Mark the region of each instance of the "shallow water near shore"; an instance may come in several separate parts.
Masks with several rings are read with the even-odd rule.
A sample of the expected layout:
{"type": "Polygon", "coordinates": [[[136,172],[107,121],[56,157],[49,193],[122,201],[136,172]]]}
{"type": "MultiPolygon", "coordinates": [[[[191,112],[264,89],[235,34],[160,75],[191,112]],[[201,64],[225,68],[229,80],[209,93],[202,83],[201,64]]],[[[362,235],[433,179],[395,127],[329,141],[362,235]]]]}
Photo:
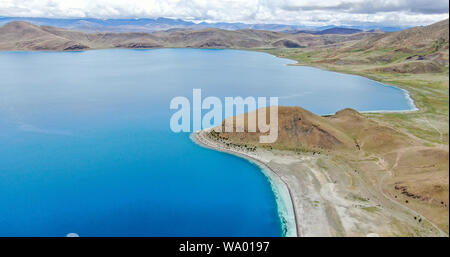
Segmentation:
{"type": "Polygon", "coordinates": [[[82,236],[282,236],[282,228],[275,198],[268,180],[256,165],[238,157],[200,147],[191,141],[188,133],[176,134],[170,131],[169,120],[173,111],[169,110],[170,100],[176,96],[192,97],[192,88],[201,88],[204,96],[214,96],[222,98],[226,96],[278,96],[280,105],[299,105],[317,114],[327,114],[349,107],[362,111],[379,110],[408,110],[412,108],[408,98],[402,90],[361,77],[330,72],[308,67],[285,65],[295,62],[262,53],[230,50],[160,49],[156,50],[105,50],[81,52],[0,52],[0,184],[0,236],[64,236],[69,233],[76,233],[82,236]]]}

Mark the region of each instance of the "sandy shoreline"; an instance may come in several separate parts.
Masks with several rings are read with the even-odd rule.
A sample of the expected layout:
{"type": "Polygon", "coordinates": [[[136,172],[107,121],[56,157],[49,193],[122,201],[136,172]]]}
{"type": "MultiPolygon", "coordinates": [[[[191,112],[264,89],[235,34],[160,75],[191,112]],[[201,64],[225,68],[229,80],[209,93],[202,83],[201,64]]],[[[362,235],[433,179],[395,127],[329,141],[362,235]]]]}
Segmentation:
{"type": "MultiPolygon", "coordinates": [[[[427,236],[439,236],[440,232],[425,222],[419,223],[413,218],[415,214],[384,197],[373,185],[371,180],[363,174],[356,173],[353,167],[346,162],[327,154],[295,153],[289,151],[271,150],[260,148],[251,151],[247,149],[233,146],[228,146],[211,138],[208,133],[210,128],[191,134],[191,140],[203,147],[235,155],[246,159],[258,165],[271,183],[272,189],[276,197],[279,215],[283,226],[285,236],[317,237],[368,236],[410,236],[414,235],[427,236]]],[[[370,174],[376,173],[375,177],[385,175],[385,170],[373,170],[370,174]]]]}
{"type": "Polygon", "coordinates": [[[247,160],[257,165],[268,179],[275,195],[279,214],[282,224],[282,228],[284,236],[289,237],[295,237],[299,236],[298,229],[297,215],[295,209],[295,203],[293,200],[292,193],[289,186],[277,172],[261,159],[258,159],[243,152],[230,149],[225,149],[201,134],[203,132],[196,132],[191,135],[191,139],[200,146],[214,150],[224,152],[238,156],[247,160]]]}

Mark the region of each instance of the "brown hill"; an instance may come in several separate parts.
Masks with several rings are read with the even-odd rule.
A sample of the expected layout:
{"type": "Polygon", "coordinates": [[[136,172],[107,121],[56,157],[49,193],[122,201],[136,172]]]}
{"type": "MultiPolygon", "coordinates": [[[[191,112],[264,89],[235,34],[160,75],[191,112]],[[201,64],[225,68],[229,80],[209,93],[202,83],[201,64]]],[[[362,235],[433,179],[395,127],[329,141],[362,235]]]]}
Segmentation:
{"type": "Polygon", "coordinates": [[[333,115],[326,118],[327,122],[329,122],[330,126],[336,127],[343,131],[348,136],[354,139],[357,145],[358,150],[366,151],[372,153],[385,153],[402,147],[413,146],[417,143],[406,135],[395,130],[385,125],[382,125],[362,115],[356,111],[348,108],[340,111],[333,115]]]}
{"type": "Polygon", "coordinates": [[[372,57],[372,61],[380,61],[387,60],[387,62],[395,61],[399,57],[403,55],[410,55],[404,61],[408,62],[415,61],[424,61],[422,64],[418,65],[418,62],[412,63],[407,67],[401,66],[393,69],[394,72],[399,72],[403,73],[409,70],[413,73],[424,73],[424,70],[431,70],[431,72],[438,72],[439,69],[430,64],[430,60],[438,65],[444,65],[448,63],[449,39],[449,20],[448,19],[426,26],[416,27],[397,32],[387,33],[368,38],[363,39],[343,51],[371,51],[392,50],[392,52],[387,51],[386,53],[377,55],[372,57]],[[425,61],[428,61],[428,65],[425,61]]]}
{"type": "MultiPolygon", "coordinates": [[[[351,41],[347,41],[343,44],[322,45],[325,49],[314,54],[314,59],[310,60],[321,65],[326,64],[336,65],[340,67],[347,65],[353,66],[352,70],[359,69],[365,69],[390,73],[409,73],[413,74],[424,73],[435,73],[440,72],[449,63],[449,19],[426,26],[421,26],[408,29],[402,31],[386,33],[374,33],[369,36],[351,41]]],[[[356,37],[360,33],[353,35],[356,37]]]]}
{"type": "Polygon", "coordinates": [[[314,46],[328,44],[335,44],[352,40],[368,37],[376,33],[360,33],[348,35],[326,35],[322,36],[310,35],[294,35],[286,33],[260,30],[243,30],[233,31],[209,28],[201,30],[173,30],[150,33],[88,33],[47,26],[37,26],[26,22],[16,21],[7,24],[0,28],[0,50],[52,50],[56,51],[67,50],[97,49],[104,48],[143,48],[166,47],[221,48],[299,48],[305,46],[314,46]]]}
{"type": "MultiPolygon", "coordinates": [[[[398,148],[408,146],[414,146],[415,142],[405,135],[387,126],[381,125],[374,121],[369,119],[352,109],[345,109],[336,113],[335,115],[324,117],[316,115],[300,107],[286,107],[280,106],[278,110],[278,137],[276,142],[270,145],[271,148],[275,148],[299,151],[314,151],[322,149],[331,150],[359,150],[377,153],[381,153],[391,151],[398,148]]],[[[222,124],[222,132],[214,134],[218,137],[228,142],[235,144],[251,146],[260,146],[265,144],[259,144],[259,137],[268,133],[254,132],[248,132],[248,114],[243,114],[245,123],[244,130],[247,133],[233,132],[225,132],[225,120],[222,124]]],[[[236,117],[233,117],[234,131],[236,131],[236,117]]],[[[266,120],[269,120],[269,111],[267,111],[267,116],[266,120]]]]}
{"type": "Polygon", "coordinates": [[[0,28],[0,49],[21,50],[66,50],[87,49],[88,47],[76,41],[50,33],[44,30],[40,27],[26,22],[17,22],[9,23],[0,28]]]}
{"type": "Polygon", "coordinates": [[[375,49],[392,48],[401,50],[404,52],[421,50],[419,51],[428,51],[426,50],[434,51],[443,48],[448,48],[449,34],[449,20],[448,19],[426,26],[421,26],[408,29],[402,31],[380,34],[376,36],[362,40],[350,47],[354,49],[364,49],[362,50],[375,49]]]}
{"type": "MultiPolygon", "coordinates": [[[[272,144],[262,144],[274,148],[286,149],[298,151],[302,151],[314,149],[350,149],[355,147],[354,140],[337,128],[331,125],[326,118],[314,114],[300,107],[282,107],[280,106],[278,110],[278,137],[276,142],[272,144]]],[[[261,133],[257,128],[257,132],[247,132],[248,128],[247,124],[248,118],[248,113],[243,114],[245,123],[244,130],[247,133],[233,132],[234,133],[223,132],[215,134],[224,140],[236,144],[254,146],[259,145],[259,137],[268,133],[261,133]]],[[[232,117],[233,121],[233,130],[236,131],[236,117],[232,117]]],[[[222,124],[222,131],[225,131],[225,120],[222,124]]],[[[258,110],[252,113],[256,113],[256,120],[258,123],[258,110]]],[[[267,116],[266,120],[269,121],[269,111],[266,112],[267,116]]]]}

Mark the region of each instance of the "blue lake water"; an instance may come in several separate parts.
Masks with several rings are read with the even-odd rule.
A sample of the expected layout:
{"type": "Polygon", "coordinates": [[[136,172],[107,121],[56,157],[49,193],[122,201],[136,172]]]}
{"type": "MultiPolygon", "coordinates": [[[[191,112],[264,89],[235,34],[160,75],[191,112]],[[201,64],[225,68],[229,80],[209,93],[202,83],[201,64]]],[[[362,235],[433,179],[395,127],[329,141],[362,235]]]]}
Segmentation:
{"type": "Polygon", "coordinates": [[[191,97],[193,88],[201,88],[204,96],[279,96],[280,105],[299,105],[318,114],[328,114],[349,106],[361,111],[376,110],[411,110],[410,103],[402,90],[360,77],[330,72],[308,67],[288,66],[292,61],[257,52],[226,50],[160,49],[156,50],[107,50],[57,53],[45,52],[0,52],[0,236],[64,236],[68,233],[77,233],[81,236],[278,236],[282,234],[275,198],[268,181],[258,167],[240,158],[199,147],[191,141],[187,133],[176,134],[170,131],[169,122],[173,110],[169,109],[170,100],[176,96],[191,97]]]}

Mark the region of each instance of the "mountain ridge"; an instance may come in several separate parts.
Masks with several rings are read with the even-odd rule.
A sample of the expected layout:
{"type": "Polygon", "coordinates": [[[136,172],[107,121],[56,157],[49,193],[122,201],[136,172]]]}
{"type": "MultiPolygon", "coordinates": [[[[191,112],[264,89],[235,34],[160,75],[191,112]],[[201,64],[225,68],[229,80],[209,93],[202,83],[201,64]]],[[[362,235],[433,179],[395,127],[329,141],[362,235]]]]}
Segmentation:
{"type": "Polygon", "coordinates": [[[159,31],[151,33],[139,32],[118,33],[110,32],[92,32],[88,33],[49,26],[39,26],[23,21],[13,21],[0,27],[0,50],[46,50],[55,51],[112,48],[159,48],[164,47],[211,48],[299,48],[317,45],[337,44],[370,36],[375,33],[363,32],[346,35],[318,35],[300,34],[294,35],[281,32],[249,29],[233,31],[213,28],[207,28],[199,30],[179,30],[159,31]]]}
{"type": "Polygon", "coordinates": [[[182,29],[197,30],[207,28],[215,28],[229,30],[251,29],[284,32],[290,32],[301,31],[313,34],[335,28],[340,28],[364,30],[368,30],[379,29],[385,31],[397,31],[405,28],[402,27],[388,27],[372,25],[368,26],[334,26],[336,25],[318,27],[310,26],[283,24],[253,24],[238,22],[196,22],[179,19],[163,18],[164,17],[154,18],[106,19],[88,18],[69,18],[65,19],[30,17],[0,17],[0,25],[15,21],[24,21],[39,25],[60,27],[68,29],[77,30],[87,32],[149,32],[162,31],[170,29],[182,29]]]}

